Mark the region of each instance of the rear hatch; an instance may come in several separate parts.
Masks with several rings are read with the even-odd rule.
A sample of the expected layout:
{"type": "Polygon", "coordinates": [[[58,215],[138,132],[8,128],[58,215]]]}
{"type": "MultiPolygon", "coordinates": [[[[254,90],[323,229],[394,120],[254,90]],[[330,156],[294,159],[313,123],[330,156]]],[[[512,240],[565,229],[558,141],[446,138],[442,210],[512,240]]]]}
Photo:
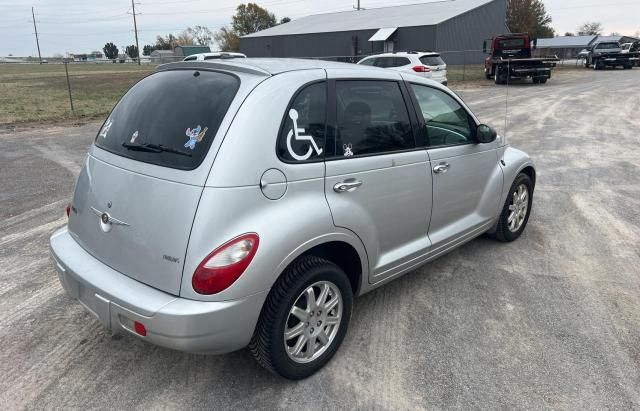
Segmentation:
{"type": "Polygon", "coordinates": [[[179,294],[184,259],[193,220],[203,187],[201,182],[189,184],[188,178],[177,181],[166,178],[167,170],[184,173],[186,177],[194,173],[202,163],[239,88],[239,80],[230,74],[201,70],[184,69],[158,72],[140,81],[117,104],[99,131],[93,150],[105,155],[89,156],[76,185],[69,222],[69,230],[79,244],[101,262],[126,275],[168,293],[179,294]],[[145,167],[135,167],[143,162],[145,167]]]}
{"type": "Polygon", "coordinates": [[[442,82],[447,80],[447,68],[446,64],[441,57],[437,54],[433,54],[429,55],[425,55],[420,58],[421,63],[430,68],[432,73],[431,79],[437,81],[442,82]]]}

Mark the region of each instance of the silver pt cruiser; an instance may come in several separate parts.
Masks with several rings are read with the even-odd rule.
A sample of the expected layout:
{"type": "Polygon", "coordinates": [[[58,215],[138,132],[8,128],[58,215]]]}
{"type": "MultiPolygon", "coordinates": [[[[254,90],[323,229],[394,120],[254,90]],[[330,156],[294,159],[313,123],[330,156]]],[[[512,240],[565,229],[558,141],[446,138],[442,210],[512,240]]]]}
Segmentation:
{"type": "Polygon", "coordinates": [[[161,346],[196,353],[225,353],[248,346],[260,365],[291,380],[307,377],[327,363],[341,344],[349,323],[354,298],[390,281],[486,232],[503,241],[516,240],[525,228],[531,208],[536,174],[528,155],[507,145],[490,127],[480,123],[462,101],[447,88],[421,77],[378,68],[319,61],[280,59],[247,59],[228,61],[181,62],[164,65],[130,89],[107,117],[90,149],[67,211],[69,224],[52,235],[49,247],[64,290],[111,331],[127,333],[161,346]]]}

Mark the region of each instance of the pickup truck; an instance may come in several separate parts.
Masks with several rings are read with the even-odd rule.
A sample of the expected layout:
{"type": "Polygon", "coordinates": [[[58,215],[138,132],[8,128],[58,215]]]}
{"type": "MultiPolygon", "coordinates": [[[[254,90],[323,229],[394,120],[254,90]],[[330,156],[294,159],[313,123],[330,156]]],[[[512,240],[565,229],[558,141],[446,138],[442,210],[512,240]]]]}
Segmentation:
{"type": "Polygon", "coordinates": [[[557,56],[537,57],[533,57],[532,38],[526,33],[513,33],[496,36],[489,40],[485,40],[483,46],[483,51],[489,55],[485,58],[484,69],[485,75],[487,79],[494,79],[496,84],[502,84],[507,83],[509,79],[522,79],[531,78],[534,83],[546,83],[551,76],[552,69],[554,68],[559,60],[557,56]]]}
{"type": "Polygon", "coordinates": [[[626,69],[630,69],[637,64],[639,58],[640,52],[636,51],[623,51],[623,50],[620,44],[614,41],[602,41],[595,43],[588,48],[588,53],[584,64],[586,68],[593,67],[594,70],[601,70],[607,67],[615,67],[620,66],[626,69]]]}
{"type": "MultiPolygon", "coordinates": [[[[621,46],[621,53],[625,54],[628,53],[636,52],[640,52],[640,41],[634,41],[636,42],[624,43],[621,46]]],[[[640,58],[638,58],[635,63],[636,66],[640,66],[640,58]]]]}

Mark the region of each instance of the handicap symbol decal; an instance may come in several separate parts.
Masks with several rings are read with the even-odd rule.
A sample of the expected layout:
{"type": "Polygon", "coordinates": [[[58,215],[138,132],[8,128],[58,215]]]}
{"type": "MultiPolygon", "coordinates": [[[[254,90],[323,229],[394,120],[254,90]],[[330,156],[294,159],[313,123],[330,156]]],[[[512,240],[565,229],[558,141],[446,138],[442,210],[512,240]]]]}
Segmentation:
{"type": "Polygon", "coordinates": [[[186,135],[190,138],[184,145],[185,148],[190,148],[192,151],[195,147],[196,143],[202,141],[208,129],[206,126],[203,130],[199,124],[195,129],[187,128],[186,135]]]}
{"type": "Polygon", "coordinates": [[[298,112],[294,109],[290,109],[289,116],[293,122],[293,129],[288,132],[287,139],[287,148],[291,156],[295,159],[301,161],[307,160],[312,154],[314,150],[318,156],[324,151],[320,148],[319,148],[314,139],[311,135],[303,135],[300,133],[305,133],[305,128],[298,128],[297,122],[298,116],[298,112]],[[299,155],[295,153],[291,145],[291,138],[295,136],[295,140],[309,141],[310,145],[307,151],[304,155],[299,155]]]}

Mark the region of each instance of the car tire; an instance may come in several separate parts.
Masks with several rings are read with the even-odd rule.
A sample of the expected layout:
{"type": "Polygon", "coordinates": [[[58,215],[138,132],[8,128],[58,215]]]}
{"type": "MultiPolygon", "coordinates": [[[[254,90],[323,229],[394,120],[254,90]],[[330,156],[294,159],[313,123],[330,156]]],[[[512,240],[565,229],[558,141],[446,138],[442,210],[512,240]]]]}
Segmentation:
{"type": "Polygon", "coordinates": [[[533,194],[533,185],[530,177],[524,173],[520,173],[515,179],[511,186],[502,211],[500,215],[497,227],[493,237],[502,242],[510,242],[516,240],[522,233],[527,225],[531,210],[533,194]],[[524,202],[521,198],[517,201],[515,197],[521,197],[522,187],[526,190],[527,196],[524,202]],[[516,224],[512,224],[514,220],[516,224]],[[526,203],[526,208],[523,207],[526,203]]]}
{"type": "Polygon", "coordinates": [[[352,309],[353,295],[351,284],[343,270],[331,262],[315,256],[305,256],[298,259],[287,268],[271,289],[263,307],[253,336],[249,345],[250,352],[260,365],[273,373],[292,380],[303,379],[313,374],[329,362],[341,344],[347,331],[352,309]],[[314,351],[310,352],[310,341],[313,341],[314,351]],[[318,304],[323,295],[325,289],[324,303],[318,304]],[[292,337],[288,338],[284,334],[288,331],[292,337]],[[326,307],[330,308],[321,312],[326,307]]]}
{"type": "Polygon", "coordinates": [[[532,79],[533,83],[534,84],[538,84],[540,83],[540,79],[538,78],[534,78],[532,79]]]}
{"type": "Polygon", "coordinates": [[[547,82],[548,78],[540,78],[539,81],[540,84],[545,84],[547,82]]]}

